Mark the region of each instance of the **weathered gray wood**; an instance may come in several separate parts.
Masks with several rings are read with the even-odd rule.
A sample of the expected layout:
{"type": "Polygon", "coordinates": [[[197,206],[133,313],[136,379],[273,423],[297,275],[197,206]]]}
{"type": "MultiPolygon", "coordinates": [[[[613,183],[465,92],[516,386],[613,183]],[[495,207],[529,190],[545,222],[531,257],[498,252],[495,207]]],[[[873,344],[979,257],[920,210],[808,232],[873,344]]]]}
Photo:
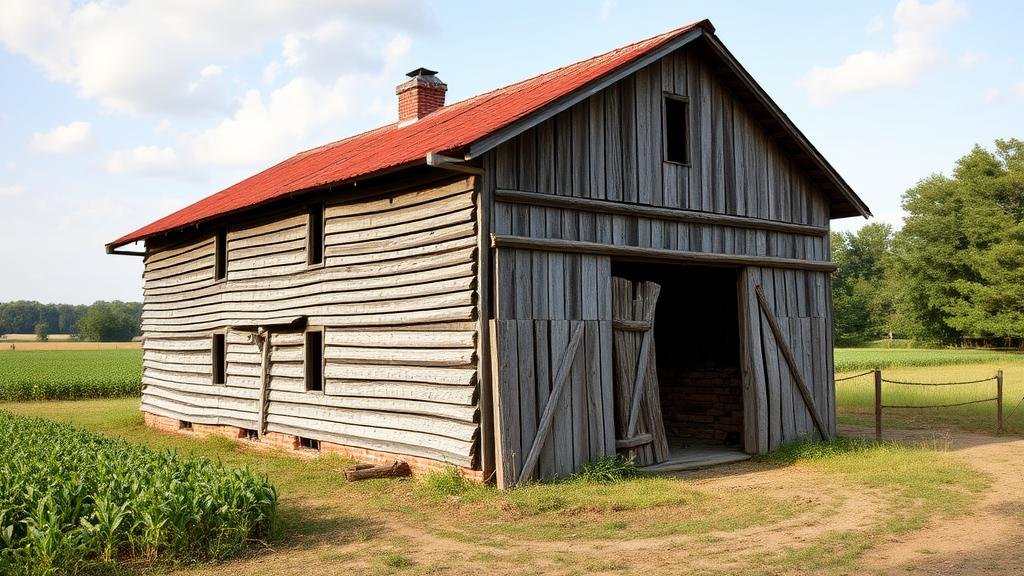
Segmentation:
{"type": "Polygon", "coordinates": [[[512,248],[524,250],[542,250],[574,254],[591,254],[608,256],[629,257],[653,260],[672,261],[678,263],[760,266],[819,271],[834,271],[835,265],[829,262],[820,262],[796,259],[755,256],[743,256],[679,251],[628,246],[612,246],[595,243],[549,239],[541,239],[492,235],[492,246],[502,248],[512,248]]]}
{"type": "Polygon", "coordinates": [[[795,383],[813,420],[815,427],[823,439],[829,439],[830,435],[822,420],[821,416],[815,404],[813,397],[804,380],[800,365],[794,356],[765,298],[762,287],[759,285],[754,288],[758,303],[774,335],[780,351],[788,364],[795,383]]]}
{"type": "Polygon", "coordinates": [[[531,447],[525,460],[517,481],[520,484],[532,478],[542,447],[547,440],[560,401],[573,363],[583,337],[584,329],[584,322],[573,322],[573,331],[567,348],[559,361],[559,365],[555,372],[551,393],[543,409],[531,447]]]}
{"type": "Polygon", "coordinates": [[[515,321],[509,320],[502,321],[496,320],[491,325],[496,345],[492,348],[493,384],[493,399],[495,418],[495,478],[498,489],[514,486],[519,474],[521,459],[521,436],[519,428],[519,413],[517,339],[517,325],[515,321]]]}
{"type": "Polygon", "coordinates": [[[690,209],[625,204],[599,199],[562,197],[532,192],[504,189],[498,189],[496,193],[496,199],[501,202],[562,208],[569,208],[596,212],[648,217],[668,221],[712,224],[747,229],[770,230],[814,237],[822,237],[828,233],[827,227],[798,224],[762,218],[702,212],[690,209]]]}

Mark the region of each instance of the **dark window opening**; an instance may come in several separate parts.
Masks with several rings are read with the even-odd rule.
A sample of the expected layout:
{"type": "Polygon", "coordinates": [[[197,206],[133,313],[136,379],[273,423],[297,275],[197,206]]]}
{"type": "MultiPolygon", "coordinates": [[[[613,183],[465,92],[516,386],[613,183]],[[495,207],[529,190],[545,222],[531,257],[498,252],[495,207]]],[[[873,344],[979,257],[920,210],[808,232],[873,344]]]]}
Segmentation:
{"type": "Polygon", "coordinates": [[[305,369],[306,391],[323,391],[323,333],[319,331],[311,331],[306,333],[305,338],[305,369]]]}
{"type": "Polygon", "coordinates": [[[225,279],[227,272],[227,229],[222,227],[218,229],[215,242],[215,280],[225,279]]]}
{"type": "Polygon", "coordinates": [[[324,206],[321,204],[311,205],[308,211],[307,248],[307,260],[309,265],[315,265],[323,262],[325,238],[324,237],[324,206]]]}
{"type": "Polygon", "coordinates": [[[320,450],[320,440],[303,437],[299,437],[299,448],[304,449],[318,451],[320,450]]]}
{"type": "Polygon", "coordinates": [[[688,133],[689,129],[688,114],[688,102],[677,97],[665,96],[664,103],[664,145],[665,161],[685,164],[689,163],[688,133]]]}
{"type": "Polygon", "coordinates": [[[221,333],[213,335],[212,350],[212,362],[213,384],[223,384],[225,381],[226,364],[225,335],[221,333]]]}
{"type": "Polygon", "coordinates": [[[243,429],[243,436],[246,440],[253,441],[259,441],[259,436],[258,431],[254,429],[243,429]]]}
{"type": "Polygon", "coordinates": [[[184,420],[180,421],[179,422],[179,429],[182,430],[192,430],[193,426],[192,422],[188,421],[182,421],[184,420]]]}

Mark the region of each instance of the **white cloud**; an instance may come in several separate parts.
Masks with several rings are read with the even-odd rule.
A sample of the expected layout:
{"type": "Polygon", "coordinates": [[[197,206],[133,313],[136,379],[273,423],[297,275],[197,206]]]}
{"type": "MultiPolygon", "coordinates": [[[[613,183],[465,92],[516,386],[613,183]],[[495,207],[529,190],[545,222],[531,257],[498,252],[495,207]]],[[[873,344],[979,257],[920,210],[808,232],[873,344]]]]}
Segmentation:
{"type": "MultiPolygon", "coordinates": [[[[197,113],[229,109],[231,99],[224,86],[197,90],[196,70],[211,72],[210,61],[228,63],[256,51],[286,35],[294,33],[311,64],[335,59],[335,67],[359,64],[359,54],[365,52],[357,41],[353,52],[321,53],[315,40],[317,31],[344,27],[358,39],[367,37],[379,29],[423,29],[431,24],[424,3],[416,0],[353,0],[342,3],[326,0],[312,0],[305,2],[279,2],[275,0],[250,0],[243,9],[230,2],[132,0],[82,3],[63,0],[0,0],[0,43],[10,51],[27,57],[54,80],[74,84],[81,97],[94,99],[110,110],[129,112],[197,113]]],[[[341,41],[334,36],[325,49],[337,48],[341,41]]]]}
{"type": "Polygon", "coordinates": [[[92,141],[92,127],[90,123],[81,121],[76,121],[68,124],[56,127],[47,132],[33,134],[31,145],[32,150],[50,153],[62,153],[79,149],[92,141]]]}
{"type": "Polygon", "coordinates": [[[868,24],[865,31],[869,34],[875,34],[880,32],[885,29],[886,25],[886,19],[882,16],[875,16],[868,24]]]}
{"type": "Polygon", "coordinates": [[[893,18],[896,28],[893,37],[893,48],[885,52],[866,50],[847,56],[843,63],[833,67],[815,67],[799,81],[806,89],[811,102],[820,105],[828,104],[845,95],[886,87],[904,87],[913,85],[937,62],[940,51],[936,44],[937,37],[947,30],[955,21],[966,13],[966,9],[956,0],[938,0],[930,4],[922,4],[916,0],[901,0],[897,5],[893,18]]]}
{"type": "Polygon", "coordinates": [[[984,99],[985,103],[990,104],[996,103],[1000,100],[1002,96],[1002,92],[997,88],[990,88],[985,92],[984,99]]]}
{"type": "Polygon", "coordinates": [[[24,186],[18,185],[11,185],[9,186],[0,186],[0,198],[8,198],[18,196],[24,193],[25,189],[24,186]]]}
{"type": "Polygon", "coordinates": [[[312,143],[309,138],[337,125],[354,110],[352,97],[359,85],[353,78],[341,77],[332,85],[324,85],[311,78],[297,78],[264,96],[260,90],[250,89],[241,100],[234,114],[216,126],[198,135],[191,144],[195,163],[234,167],[252,167],[276,162],[312,143]]]}
{"type": "Polygon", "coordinates": [[[617,4],[617,0],[602,0],[599,9],[599,16],[600,20],[604,22],[608,21],[610,17],[612,12],[617,4]]]}
{"type": "Polygon", "coordinates": [[[280,64],[276,61],[272,61],[263,69],[262,76],[262,82],[269,85],[275,81],[280,71],[280,64]]]}
{"type": "Polygon", "coordinates": [[[958,62],[965,67],[972,67],[986,59],[987,55],[985,53],[976,51],[967,51],[960,55],[958,62]]]}
{"type": "Polygon", "coordinates": [[[105,166],[107,173],[121,175],[148,176],[185,176],[190,173],[183,168],[174,149],[169,147],[147,146],[140,146],[130,149],[114,151],[110,155],[105,166]]]}
{"type": "Polygon", "coordinates": [[[1012,90],[1016,95],[1024,97],[1024,80],[1013,85],[1012,90]]]}
{"type": "Polygon", "coordinates": [[[203,78],[207,78],[221,76],[223,72],[223,68],[221,66],[210,64],[203,68],[200,72],[200,76],[203,78]]]}

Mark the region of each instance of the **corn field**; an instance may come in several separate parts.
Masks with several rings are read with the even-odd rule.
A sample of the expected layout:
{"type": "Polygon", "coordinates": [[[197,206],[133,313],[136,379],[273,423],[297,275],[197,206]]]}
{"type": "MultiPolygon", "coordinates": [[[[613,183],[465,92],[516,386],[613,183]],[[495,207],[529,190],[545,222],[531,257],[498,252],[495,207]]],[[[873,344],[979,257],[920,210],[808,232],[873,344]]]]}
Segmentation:
{"type": "Polygon", "coordinates": [[[139,395],[141,389],[142,349],[122,350],[97,350],[0,351],[0,401],[42,400],[47,399],[71,399],[139,395]]]}
{"type": "Polygon", "coordinates": [[[269,537],[276,521],[277,491],[268,480],[249,471],[227,469],[204,458],[181,456],[172,451],[158,452],[117,439],[110,439],[43,419],[23,417],[0,410],[0,574],[75,574],[127,562],[133,565],[218,559],[237,554],[254,542],[269,537]]]}

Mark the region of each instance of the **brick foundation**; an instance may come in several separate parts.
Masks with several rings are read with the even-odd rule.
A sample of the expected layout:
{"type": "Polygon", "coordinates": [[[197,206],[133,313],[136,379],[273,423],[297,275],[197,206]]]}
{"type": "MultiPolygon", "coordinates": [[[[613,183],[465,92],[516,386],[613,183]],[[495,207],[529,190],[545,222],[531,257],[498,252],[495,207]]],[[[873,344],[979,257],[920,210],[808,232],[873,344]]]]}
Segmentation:
{"type": "Polygon", "coordinates": [[[742,380],[738,369],[710,367],[691,369],[678,366],[659,366],[659,386],[666,433],[671,442],[672,438],[738,446],[742,442],[743,424],[742,380]]]}
{"type": "MultiPolygon", "coordinates": [[[[298,436],[268,431],[259,441],[246,441],[246,429],[227,425],[192,424],[191,428],[183,427],[182,421],[176,419],[144,412],[144,421],[147,426],[161,431],[202,436],[216,435],[244,442],[247,447],[259,449],[274,449],[286,451],[297,456],[309,457],[318,454],[314,451],[300,448],[298,436]]],[[[326,455],[331,454],[369,464],[388,464],[396,460],[402,460],[408,463],[414,473],[422,473],[447,469],[451,466],[443,462],[412,456],[365,449],[321,441],[319,454],[326,455]]],[[[482,471],[457,466],[460,473],[466,478],[481,482],[485,480],[482,471]]]]}

